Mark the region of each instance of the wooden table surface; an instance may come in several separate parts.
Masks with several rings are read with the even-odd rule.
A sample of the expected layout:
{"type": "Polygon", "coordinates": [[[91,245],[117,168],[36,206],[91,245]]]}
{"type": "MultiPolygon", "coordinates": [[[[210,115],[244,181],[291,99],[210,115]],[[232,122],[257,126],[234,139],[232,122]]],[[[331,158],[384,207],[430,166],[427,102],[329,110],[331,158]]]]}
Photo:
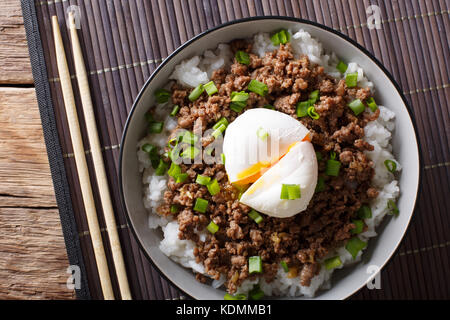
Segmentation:
{"type": "Polygon", "coordinates": [[[20,0],[1,0],[0,5],[0,188],[0,299],[70,299],[75,297],[74,291],[67,288],[66,283],[69,275],[66,271],[69,264],[67,258],[48,162],[33,82],[20,4],[20,0]]]}

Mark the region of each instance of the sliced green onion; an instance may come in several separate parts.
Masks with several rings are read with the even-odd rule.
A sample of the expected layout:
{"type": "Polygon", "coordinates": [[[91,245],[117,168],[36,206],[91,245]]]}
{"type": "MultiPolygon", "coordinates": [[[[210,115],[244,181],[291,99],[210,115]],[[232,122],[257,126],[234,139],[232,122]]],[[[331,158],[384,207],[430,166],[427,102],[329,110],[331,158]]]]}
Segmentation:
{"type": "Polygon", "coordinates": [[[322,154],[320,152],[316,152],[316,157],[318,162],[320,162],[323,158],[322,154]]]}
{"type": "Polygon", "coordinates": [[[321,176],[319,176],[318,179],[316,186],[315,192],[321,192],[325,190],[325,181],[323,177],[321,176]]]}
{"type": "Polygon", "coordinates": [[[223,126],[227,127],[229,123],[228,124],[228,120],[224,117],[221,118],[216,122],[212,128],[214,129],[214,130],[219,128],[221,125],[225,125],[223,126]]]}
{"type": "Polygon", "coordinates": [[[141,148],[143,151],[149,154],[149,156],[153,169],[156,169],[159,164],[160,158],[158,152],[158,148],[150,144],[144,144],[141,148]]]}
{"type": "Polygon", "coordinates": [[[163,122],[151,122],[149,125],[149,132],[152,133],[161,133],[163,128],[163,122]]]}
{"type": "Polygon", "coordinates": [[[311,104],[315,104],[317,101],[319,97],[319,90],[315,90],[313,91],[309,94],[309,98],[308,100],[311,104]]]}
{"type": "Polygon", "coordinates": [[[339,174],[341,164],[339,161],[332,159],[327,160],[327,161],[325,173],[329,176],[338,176],[339,174]]]}
{"type": "Polygon", "coordinates": [[[205,213],[207,209],[208,204],[208,200],[203,199],[201,198],[197,198],[194,206],[194,210],[203,213],[205,213]]]}
{"type": "Polygon", "coordinates": [[[277,46],[281,43],[281,44],[285,44],[290,41],[291,36],[289,32],[283,29],[276,33],[271,36],[272,45],[277,46]]]}
{"type": "Polygon", "coordinates": [[[188,174],[186,173],[181,173],[176,176],[175,181],[177,183],[182,183],[188,178],[188,174]]]}
{"type": "Polygon", "coordinates": [[[258,273],[262,273],[262,260],[260,256],[251,256],[253,257],[249,257],[248,264],[249,262],[249,269],[248,267],[249,273],[249,274],[258,273]]]}
{"type": "Polygon", "coordinates": [[[346,65],[343,61],[339,61],[336,67],[342,74],[345,73],[348,67],[347,64],[346,65]]]}
{"type": "Polygon", "coordinates": [[[169,99],[171,95],[170,91],[163,89],[157,89],[155,92],[155,96],[157,103],[164,103],[168,102],[169,99]]]}
{"type": "Polygon", "coordinates": [[[366,100],[367,105],[368,105],[372,112],[375,112],[376,111],[378,107],[373,97],[371,97],[366,100]]]}
{"type": "Polygon", "coordinates": [[[275,110],[275,107],[269,104],[267,104],[262,107],[264,108],[274,110],[275,110]]]}
{"type": "Polygon", "coordinates": [[[168,175],[175,178],[175,177],[181,173],[181,167],[173,162],[172,162],[168,171],[168,175]]]}
{"type": "Polygon", "coordinates": [[[338,267],[342,265],[342,264],[341,260],[339,256],[337,256],[328,259],[324,261],[324,264],[327,270],[330,270],[338,267]]]}
{"type": "Polygon", "coordinates": [[[155,175],[160,176],[164,175],[167,169],[168,165],[168,164],[161,159],[160,158],[157,168],[155,170],[155,175]]]}
{"type": "Polygon", "coordinates": [[[212,136],[216,139],[223,134],[223,133],[226,129],[227,128],[224,124],[220,124],[220,126],[218,128],[213,131],[212,136]]]}
{"type": "Polygon", "coordinates": [[[186,159],[195,159],[196,157],[200,152],[200,150],[194,147],[190,147],[186,149],[181,153],[181,157],[185,158],[186,159]]]}
{"type": "Polygon", "coordinates": [[[258,128],[256,133],[259,138],[264,141],[265,140],[266,140],[269,135],[269,134],[264,128],[260,127],[258,128]]]}
{"type": "Polygon", "coordinates": [[[353,234],[358,234],[362,232],[364,227],[364,222],[361,220],[352,220],[352,222],[355,226],[355,228],[349,231],[353,234]]]}
{"type": "Polygon", "coordinates": [[[208,95],[210,96],[218,92],[218,90],[216,86],[215,85],[214,81],[210,81],[204,85],[204,88],[208,95]]]}
{"type": "Polygon", "coordinates": [[[372,218],[372,212],[370,207],[366,205],[362,205],[358,210],[357,212],[357,216],[362,219],[367,219],[372,218]]]}
{"type": "Polygon", "coordinates": [[[353,259],[355,259],[359,252],[367,246],[367,243],[361,240],[357,237],[354,237],[349,240],[348,241],[345,247],[348,252],[352,255],[353,259]]]}
{"type": "Polygon", "coordinates": [[[201,185],[206,185],[210,182],[211,178],[210,177],[198,174],[196,178],[196,183],[200,184],[201,185]]]}
{"type": "Polygon", "coordinates": [[[207,229],[211,234],[215,234],[219,229],[219,226],[215,223],[213,222],[215,221],[212,221],[208,224],[207,229]]]}
{"type": "Polygon", "coordinates": [[[310,106],[307,110],[307,114],[313,119],[316,120],[320,118],[320,115],[315,111],[315,107],[314,106],[310,106]]]}
{"type": "Polygon", "coordinates": [[[385,166],[389,172],[394,173],[396,171],[397,167],[397,165],[395,161],[391,160],[385,160],[384,163],[385,166]]]}
{"type": "Polygon", "coordinates": [[[224,300],[247,300],[247,298],[245,294],[241,294],[231,295],[227,293],[226,293],[224,297],[224,300]]]}
{"type": "Polygon", "coordinates": [[[256,93],[261,96],[265,96],[268,92],[268,86],[264,83],[254,79],[252,79],[249,84],[248,86],[248,90],[252,92],[256,93]]]}
{"type": "Polygon", "coordinates": [[[249,54],[241,50],[238,50],[235,55],[236,60],[240,63],[242,64],[249,65],[250,63],[250,59],[249,54]]]}
{"type": "Polygon", "coordinates": [[[180,109],[180,106],[178,105],[174,105],[174,106],[170,114],[171,117],[172,115],[172,117],[176,116],[180,109]]]}
{"type": "Polygon", "coordinates": [[[330,159],[335,160],[336,159],[336,155],[335,151],[331,151],[330,154],[330,159]]]}
{"type": "Polygon", "coordinates": [[[148,111],[145,115],[146,120],[150,123],[150,122],[154,122],[154,120],[152,114],[149,112],[148,111]]]}
{"type": "Polygon", "coordinates": [[[287,263],[285,261],[281,261],[280,263],[282,267],[285,272],[289,272],[289,268],[287,263]]]}
{"type": "Polygon", "coordinates": [[[264,297],[264,293],[257,284],[253,289],[249,291],[248,295],[250,300],[260,300],[264,297]]]}
{"type": "Polygon", "coordinates": [[[170,212],[172,213],[176,213],[180,210],[179,209],[177,205],[171,205],[170,208],[170,212]]]}
{"type": "Polygon", "coordinates": [[[356,72],[352,73],[348,73],[345,78],[345,80],[347,87],[352,88],[352,87],[356,87],[357,83],[358,73],[356,72]]]}
{"type": "Polygon", "coordinates": [[[181,141],[191,145],[194,145],[198,140],[198,136],[196,136],[193,132],[189,131],[185,131],[184,135],[181,137],[181,141]]]}
{"type": "Polygon", "coordinates": [[[221,157],[222,164],[225,164],[225,154],[223,153],[222,152],[221,157]]]}
{"type": "Polygon", "coordinates": [[[230,108],[234,111],[240,113],[242,110],[247,104],[247,102],[249,94],[244,91],[239,92],[233,91],[231,94],[231,101],[230,108]]]}
{"type": "Polygon", "coordinates": [[[306,101],[302,101],[298,103],[297,102],[296,114],[297,112],[297,117],[303,117],[308,115],[308,109],[310,106],[310,101],[308,100],[306,101]]]}
{"type": "Polygon", "coordinates": [[[388,200],[387,205],[388,211],[389,209],[388,214],[396,216],[398,216],[399,212],[399,210],[397,206],[393,200],[388,200]]]}
{"type": "Polygon", "coordinates": [[[301,198],[301,192],[300,185],[296,184],[282,184],[280,199],[294,200],[300,198],[301,198]]]}
{"type": "Polygon", "coordinates": [[[192,102],[198,99],[204,91],[204,86],[201,84],[194,89],[193,89],[188,97],[191,102],[192,100],[192,102]]]}
{"type": "Polygon", "coordinates": [[[356,99],[354,100],[348,104],[348,107],[351,108],[356,116],[363,112],[365,110],[365,106],[364,105],[360,99],[356,99]]]}
{"type": "Polygon", "coordinates": [[[218,179],[213,179],[208,185],[207,183],[207,188],[210,194],[213,196],[219,193],[220,191],[220,186],[217,180],[218,179]]]}
{"type": "Polygon", "coordinates": [[[206,151],[207,155],[212,156],[212,151],[213,153],[214,149],[213,147],[207,147],[205,151],[206,151]]]}
{"type": "Polygon", "coordinates": [[[177,146],[178,145],[178,141],[177,137],[173,137],[175,138],[171,138],[168,142],[168,147],[171,149],[177,146]]]}
{"type": "Polygon", "coordinates": [[[258,224],[262,222],[263,220],[262,216],[257,211],[253,209],[248,213],[248,214],[250,218],[251,218],[258,224]]]}

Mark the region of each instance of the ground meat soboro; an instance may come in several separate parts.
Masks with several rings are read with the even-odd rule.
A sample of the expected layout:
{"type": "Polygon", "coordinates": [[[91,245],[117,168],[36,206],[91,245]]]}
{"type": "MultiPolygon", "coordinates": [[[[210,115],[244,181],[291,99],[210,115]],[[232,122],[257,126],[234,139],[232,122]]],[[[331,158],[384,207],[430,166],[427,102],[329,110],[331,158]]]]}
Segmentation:
{"type": "MultiPolygon", "coordinates": [[[[242,111],[270,104],[277,110],[297,119],[296,106],[299,101],[307,100],[310,92],[319,89],[320,97],[314,106],[320,117],[315,120],[307,116],[298,119],[310,130],[310,136],[315,149],[321,156],[319,163],[319,176],[324,179],[324,189],[313,196],[307,210],[290,218],[273,218],[266,215],[260,224],[256,224],[248,215],[251,209],[239,202],[239,190],[227,181],[224,166],[220,164],[205,164],[181,165],[182,171],[188,173],[188,178],[180,184],[170,177],[164,197],[165,204],[158,208],[159,213],[174,216],[179,224],[179,239],[191,239],[197,244],[194,253],[198,262],[204,265],[206,273],[217,280],[221,274],[226,276],[226,285],[228,292],[233,293],[245,279],[261,276],[270,283],[275,277],[281,261],[285,261],[290,269],[288,276],[293,277],[299,275],[301,285],[309,286],[312,278],[321,270],[318,261],[332,249],[338,246],[351,237],[351,231],[355,226],[352,222],[359,207],[378,195],[378,191],[370,185],[374,174],[373,164],[363,152],[374,148],[364,140],[364,125],[378,117],[378,112],[364,112],[357,117],[346,104],[357,98],[363,100],[372,95],[368,88],[347,88],[344,80],[339,81],[325,74],[322,66],[311,64],[306,56],[295,59],[289,43],[261,58],[251,53],[251,45],[244,41],[236,41],[231,44],[232,49],[246,51],[251,59],[249,65],[240,64],[235,60],[230,68],[216,70],[212,78],[219,92],[211,96],[204,93],[192,103],[188,98],[191,90],[174,84],[172,88],[172,101],[180,106],[178,116],[178,128],[191,130],[195,127],[203,132],[214,125],[217,120],[225,116],[230,123],[240,114],[230,109],[230,92],[246,90],[251,79],[256,79],[268,85],[268,94],[262,97],[250,91],[246,107],[242,111]],[[198,174],[217,179],[221,191],[212,197],[206,187],[194,182],[198,174]],[[333,151],[342,165],[338,177],[325,175],[326,162],[333,151]],[[248,259],[251,255],[262,257],[263,273],[249,275],[248,259]],[[195,230],[203,230],[211,220],[220,228],[214,235],[209,233],[205,241],[201,241],[195,230]],[[193,208],[196,198],[208,200],[206,213],[195,212],[193,208]],[[173,204],[179,208],[177,213],[172,213],[170,208],[173,204]]],[[[207,146],[214,139],[202,138],[202,146],[207,146]]],[[[200,275],[196,278],[203,282],[207,279],[200,275]]]]}

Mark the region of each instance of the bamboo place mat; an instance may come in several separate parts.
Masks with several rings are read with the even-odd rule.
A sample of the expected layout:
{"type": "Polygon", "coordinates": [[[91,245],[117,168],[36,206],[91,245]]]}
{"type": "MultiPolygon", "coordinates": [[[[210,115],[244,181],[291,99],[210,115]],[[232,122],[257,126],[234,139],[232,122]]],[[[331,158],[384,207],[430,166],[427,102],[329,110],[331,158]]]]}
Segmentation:
{"type": "MultiPolygon", "coordinates": [[[[229,1],[215,0],[128,0],[91,1],[73,0],[33,1],[22,0],[23,9],[42,120],[70,263],[80,265],[83,276],[81,289],[76,291],[79,298],[102,298],[81,197],[56,66],[50,19],[51,15],[58,15],[72,75],[74,71],[64,14],[70,5],[78,5],[81,11],[81,29],[79,33],[86,60],[104,155],[132,292],[135,299],[184,299],[183,295],[156,272],[139,247],[130,230],[120,204],[117,173],[120,140],[127,115],[140,88],[162,60],[183,43],[201,32],[225,22],[244,17],[270,15],[290,16],[318,22],[346,34],[373,53],[393,75],[400,85],[409,102],[416,121],[422,156],[422,187],[413,219],[406,236],[390,262],[381,273],[381,290],[370,290],[364,288],[354,295],[351,299],[450,299],[450,278],[448,274],[450,239],[450,210],[449,187],[450,179],[449,62],[449,41],[450,29],[448,0],[418,1],[401,0],[397,1],[297,0],[272,1],[266,0],[229,1]],[[368,30],[366,8],[370,5],[380,6],[382,20],[381,29],[368,30]]],[[[94,177],[92,181],[98,208],[101,208],[94,177]]],[[[104,237],[106,232],[102,214],[98,214],[104,237]]],[[[109,246],[106,240],[105,244],[111,270],[112,264],[109,246]]],[[[73,82],[78,108],[80,104],[76,81],[73,82]]],[[[82,114],[80,116],[83,136],[88,147],[82,114]]],[[[86,152],[91,172],[93,171],[91,155],[88,148],[86,152]]],[[[117,281],[113,279],[115,292],[118,292],[117,281]]]]}

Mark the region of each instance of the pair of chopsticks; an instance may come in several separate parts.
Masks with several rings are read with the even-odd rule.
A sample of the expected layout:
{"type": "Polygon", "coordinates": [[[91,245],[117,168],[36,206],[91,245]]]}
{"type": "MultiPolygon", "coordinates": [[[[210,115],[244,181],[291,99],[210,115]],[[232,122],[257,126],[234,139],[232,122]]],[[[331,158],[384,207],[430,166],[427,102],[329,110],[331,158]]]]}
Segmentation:
{"type": "MultiPolygon", "coordinates": [[[[113,300],[114,294],[99,226],[85,154],[70,76],[57,17],[53,15],[52,22],[58,70],[73,149],[83,200],[93,247],[104,299],[113,300]]],[[[122,300],[130,300],[131,296],[113,209],[99,140],[95,118],[84,61],[75,25],[73,13],[69,13],[69,22],[76,73],[86,125],[94,166],[96,179],[98,186],[110,245],[122,300]]]]}

